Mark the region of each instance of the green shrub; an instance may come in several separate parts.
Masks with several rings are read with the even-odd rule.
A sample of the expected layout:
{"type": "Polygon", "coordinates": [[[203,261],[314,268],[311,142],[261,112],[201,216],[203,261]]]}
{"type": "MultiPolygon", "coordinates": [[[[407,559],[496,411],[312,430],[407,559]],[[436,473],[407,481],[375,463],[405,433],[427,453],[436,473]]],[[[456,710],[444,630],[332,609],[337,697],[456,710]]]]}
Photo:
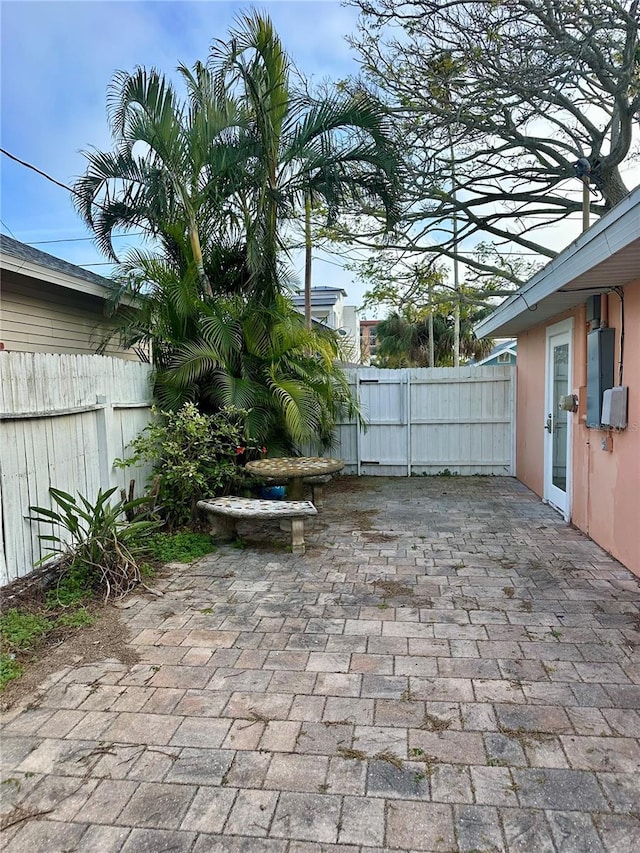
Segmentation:
{"type": "Polygon", "coordinates": [[[58,556],[61,573],[56,592],[57,603],[68,604],[80,601],[92,590],[101,589],[107,598],[112,594],[118,597],[127,593],[142,579],[136,557],[142,552],[147,536],[160,525],[158,521],[141,519],[129,523],[123,516],[146,503],[146,499],[131,501],[118,500],[113,506],[109,500],[115,491],[115,487],[104,492],[100,489],[94,505],[80,494],[78,503],[70,494],[51,487],[49,493],[58,510],[32,506],[30,520],[51,525],[55,533],[38,535],[40,540],[49,544],[50,550],[36,565],[58,556]],[[58,535],[66,530],[66,536],[58,535]]]}
{"type": "Polygon", "coordinates": [[[197,518],[196,505],[199,499],[230,493],[234,488],[240,488],[247,477],[239,463],[253,455],[260,456],[258,448],[248,447],[244,425],[246,413],[238,409],[225,408],[214,414],[203,414],[190,402],[175,412],[153,412],[158,417],[130,444],[133,452],[129,458],[116,460],[115,465],[125,467],[151,461],[153,468],[152,478],[156,485],[159,508],[169,528],[174,529],[193,522],[197,518]]]}

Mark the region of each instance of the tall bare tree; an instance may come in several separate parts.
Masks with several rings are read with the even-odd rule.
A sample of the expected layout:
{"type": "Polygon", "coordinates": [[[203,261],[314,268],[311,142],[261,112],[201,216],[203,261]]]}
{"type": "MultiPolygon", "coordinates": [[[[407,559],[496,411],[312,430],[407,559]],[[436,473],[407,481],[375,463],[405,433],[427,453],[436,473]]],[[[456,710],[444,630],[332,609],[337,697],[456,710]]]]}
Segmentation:
{"type": "Polygon", "coordinates": [[[351,40],[362,58],[362,84],[378,90],[397,119],[398,131],[408,152],[409,182],[404,230],[395,243],[409,252],[434,252],[454,259],[457,251],[476,275],[498,275],[516,285],[520,280],[507,252],[497,264],[492,257],[493,248],[552,258],[556,252],[545,228],[558,225],[582,208],[582,183],[576,179],[576,162],[589,179],[592,213],[598,216],[628,194],[619,167],[634,154],[640,110],[640,43],[638,35],[638,0],[413,0],[349,0],[361,10],[359,33],[351,40]],[[455,178],[452,182],[451,150],[455,150],[455,178]],[[479,243],[479,253],[468,250],[479,243]]]}

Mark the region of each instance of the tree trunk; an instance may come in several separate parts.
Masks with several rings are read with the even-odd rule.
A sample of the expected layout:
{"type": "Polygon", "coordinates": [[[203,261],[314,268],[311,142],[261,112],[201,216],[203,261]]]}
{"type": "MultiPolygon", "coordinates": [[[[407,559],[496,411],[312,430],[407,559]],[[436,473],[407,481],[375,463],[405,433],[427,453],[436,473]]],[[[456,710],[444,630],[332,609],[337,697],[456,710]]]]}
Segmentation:
{"type": "Polygon", "coordinates": [[[435,367],[435,352],[434,327],[432,289],[432,285],[430,281],[428,290],[429,296],[429,311],[428,322],[429,344],[429,367],[431,368],[435,367]]]}
{"type": "Polygon", "coordinates": [[[460,363],[460,304],[456,290],[456,302],[454,308],[454,367],[459,367],[460,363]]]}
{"type": "Polygon", "coordinates": [[[312,260],[311,221],[311,198],[308,192],[305,197],[305,277],[304,281],[305,293],[305,324],[307,329],[311,331],[312,325],[311,302],[312,260]]]}
{"type": "Polygon", "coordinates": [[[609,210],[627,196],[629,192],[620,175],[618,167],[608,168],[604,165],[592,175],[591,180],[603,196],[605,209],[609,210]]]}
{"type": "Polygon", "coordinates": [[[192,225],[189,232],[189,236],[193,255],[200,281],[203,286],[205,294],[209,298],[213,297],[213,294],[209,279],[204,269],[203,259],[199,236],[196,226],[192,225]]]}

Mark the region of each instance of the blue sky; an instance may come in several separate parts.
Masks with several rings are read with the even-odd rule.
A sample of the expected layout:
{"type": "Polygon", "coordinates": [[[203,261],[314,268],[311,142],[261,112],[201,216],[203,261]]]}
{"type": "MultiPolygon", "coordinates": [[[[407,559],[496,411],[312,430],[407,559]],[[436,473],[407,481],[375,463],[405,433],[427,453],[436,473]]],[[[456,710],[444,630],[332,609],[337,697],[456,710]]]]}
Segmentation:
{"type": "MultiPolygon", "coordinates": [[[[170,74],[180,61],[191,66],[196,59],[206,59],[211,41],[225,37],[237,14],[252,7],[269,13],[290,57],[308,78],[336,80],[358,70],[344,36],[355,29],[356,12],[334,0],[286,0],[258,3],[222,2],[125,2],[93,0],[1,0],[0,11],[2,50],[0,85],[2,147],[68,185],[83,171],[82,148],[110,148],[105,106],[106,89],[116,69],[132,70],[136,65],[154,66],[170,74]]],[[[2,231],[25,243],[86,237],[89,233],[71,205],[71,195],[2,155],[0,162],[0,204],[2,231]]],[[[314,283],[345,287],[349,304],[359,304],[364,288],[329,255],[326,263],[320,254],[314,262],[314,283]]],[[[38,248],[80,265],[104,261],[90,241],[43,243],[38,248]]],[[[90,266],[93,271],[107,275],[110,267],[90,266]]],[[[302,258],[293,259],[302,280],[302,258]]]]}

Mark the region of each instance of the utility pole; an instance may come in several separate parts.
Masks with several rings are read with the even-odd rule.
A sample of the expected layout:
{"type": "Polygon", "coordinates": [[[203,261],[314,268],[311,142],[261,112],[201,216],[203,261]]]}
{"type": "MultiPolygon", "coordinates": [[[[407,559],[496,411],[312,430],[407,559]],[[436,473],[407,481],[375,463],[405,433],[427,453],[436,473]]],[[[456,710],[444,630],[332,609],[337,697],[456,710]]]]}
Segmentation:
{"type": "Polygon", "coordinates": [[[449,131],[452,187],[453,211],[453,264],[454,286],[454,351],[453,355],[454,363],[454,367],[459,367],[460,361],[460,311],[459,288],[459,277],[458,254],[457,246],[458,240],[458,225],[456,205],[456,175],[453,143],[451,133],[449,131]]]}
{"type": "Polygon", "coordinates": [[[583,232],[587,230],[590,226],[590,197],[589,176],[587,173],[582,179],[583,183],[582,202],[582,224],[583,232]]]}
{"type": "Polygon", "coordinates": [[[573,165],[576,175],[582,182],[582,229],[584,233],[590,226],[590,177],[592,172],[592,168],[598,168],[599,162],[595,160],[595,167],[593,167],[589,159],[585,157],[581,157],[573,165]]]}
{"type": "Polygon", "coordinates": [[[432,368],[435,366],[435,353],[434,330],[433,305],[433,298],[432,291],[433,285],[430,278],[428,288],[429,309],[428,322],[429,344],[429,367],[432,368]]]}

